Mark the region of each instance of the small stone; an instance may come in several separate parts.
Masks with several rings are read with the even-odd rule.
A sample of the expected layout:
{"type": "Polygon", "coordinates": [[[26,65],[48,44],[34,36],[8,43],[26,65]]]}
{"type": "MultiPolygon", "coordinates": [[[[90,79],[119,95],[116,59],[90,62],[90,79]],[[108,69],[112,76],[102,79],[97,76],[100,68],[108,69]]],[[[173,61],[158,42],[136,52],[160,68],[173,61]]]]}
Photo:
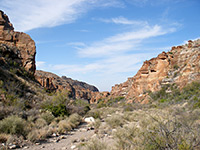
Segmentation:
{"type": "Polygon", "coordinates": [[[58,134],[54,133],[53,132],[52,137],[56,137],[57,135],[58,134]]]}
{"type": "Polygon", "coordinates": [[[25,145],[24,149],[28,149],[30,147],[26,146],[25,145]]]}
{"type": "Polygon", "coordinates": [[[16,149],[18,147],[16,145],[13,145],[9,146],[9,149],[16,149]]]}
{"type": "Polygon", "coordinates": [[[35,143],[36,145],[40,145],[40,143],[35,143]]]}
{"type": "Polygon", "coordinates": [[[73,145],[72,144],[71,149],[75,149],[76,147],[77,146],[73,145]]]}

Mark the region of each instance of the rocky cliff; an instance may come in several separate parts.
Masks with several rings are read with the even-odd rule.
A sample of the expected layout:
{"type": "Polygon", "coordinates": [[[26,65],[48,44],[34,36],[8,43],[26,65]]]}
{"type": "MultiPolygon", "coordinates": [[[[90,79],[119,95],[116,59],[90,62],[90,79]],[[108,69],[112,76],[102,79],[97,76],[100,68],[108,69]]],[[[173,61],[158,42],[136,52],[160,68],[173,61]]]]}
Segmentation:
{"type": "Polygon", "coordinates": [[[175,83],[181,88],[187,84],[191,82],[196,80],[200,80],[200,39],[195,41],[188,41],[188,44],[180,46],[174,47],[168,52],[163,52],[156,57],[144,62],[144,63],[140,69],[134,77],[129,78],[126,82],[113,86],[110,94],[114,97],[119,96],[123,96],[131,102],[136,101],[144,103],[148,103],[148,91],[152,92],[157,91],[161,89],[162,85],[175,83]]]}
{"type": "Polygon", "coordinates": [[[70,78],[68,78],[65,76],[60,77],[54,74],[49,72],[45,72],[43,71],[37,70],[35,74],[36,79],[38,80],[41,85],[51,92],[56,91],[62,90],[66,90],[70,93],[70,97],[78,99],[85,99],[90,100],[92,96],[96,92],[98,92],[98,89],[94,86],[90,85],[86,83],[75,80],[73,80],[70,78]]]}
{"type": "Polygon", "coordinates": [[[8,17],[4,12],[0,10],[0,42],[1,44],[5,44],[10,47],[14,47],[14,49],[18,49],[19,50],[18,53],[19,57],[21,60],[22,66],[30,73],[34,74],[36,68],[35,64],[35,60],[36,50],[35,43],[31,38],[30,36],[24,33],[20,32],[15,32],[14,29],[13,25],[10,22],[8,17]]]}
{"type": "MultiPolygon", "coordinates": [[[[98,92],[98,89],[95,87],[79,81],[73,80],[64,76],[61,78],[54,74],[42,71],[36,71],[35,58],[36,52],[36,48],[35,43],[30,36],[24,33],[20,32],[15,32],[13,26],[10,22],[8,16],[4,12],[0,10],[0,64],[1,64],[0,68],[1,72],[0,79],[5,83],[7,79],[6,74],[7,74],[10,81],[14,77],[18,78],[20,76],[24,78],[29,75],[26,72],[28,72],[31,75],[35,75],[36,79],[37,79],[41,86],[45,87],[47,90],[52,91],[62,90],[64,89],[68,90],[72,98],[82,99],[86,99],[90,100],[94,92],[98,92]],[[5,76],[1,73],[4,72],[5,76]],[[23,67],[26,71],[23,71],[23,67]],[[8,74],[13,74],[9,76],[8,74]]],[[[9,90],[9,85],[5,85],[7,90],[9,90]]],[[[27,83],[32,81],[29,80],[27,83]]]]}

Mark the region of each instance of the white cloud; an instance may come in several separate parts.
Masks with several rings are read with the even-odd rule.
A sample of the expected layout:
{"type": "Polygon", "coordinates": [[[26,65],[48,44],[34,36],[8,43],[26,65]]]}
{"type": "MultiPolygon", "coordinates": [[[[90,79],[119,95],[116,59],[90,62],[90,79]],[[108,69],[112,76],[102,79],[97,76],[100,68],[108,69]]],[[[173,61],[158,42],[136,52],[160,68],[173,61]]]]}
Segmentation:
{"type": "Polygon", "coordinates": [[[66,74],[81,73],[79,72],[83,73],[94,72],[95,70],[102,69],[102,65],[101,65],[97,63],[91,63],[93,64],[81,65],[67,65],[63,64],[55,65],[51,65],[51,69],[54,70],[61,72],[59,73],[62,74],[66,74]]]}
{"type": "Polygon", "coordinates": [[[74,22],[76,19],[89,10],[93,8],[98,6],[101,7],[109,7],[114,6],[119,7],[121,3],[116,0],[62,0],[57,1],[53,0],[4,0],[0,0],[1,6],[0,4],[0,9],[4,10],[6,14],[8,14],[12,23],[13,23],[16,30],[22,31],[26,31],[37,28],[44,27],[52,27],[60,25],[74,22]]]}
{"type": "Polygon", "coordinates": [[[141,25],[142,26],[147,25],[147,22],[145,21],[140,21],[130,20],[122,16],[119,17],[108,19],[99,18],[101,19],[94,19],[97,20],[107,23],[123,24],[126,25],[141,25]]]}
{"type": "Polygon", "coordinates": [[[157,25],[156,25],[152,27],[146,27],[138,31],[134,31],[123,33],[121,33],[117,35],[111,37],[107,39],[107,41],[112,42],[120,42],[124,41],[137,40],[144,39],[156,36],[162,35],[167,33],[167,31],[162,30],[162,27],[157,25]]]}
{"type": "Polygon", "coordinates": [[[110,56],[109,58],[101,59],[103,60],[98,60],[95,62],[89,64],[83,65],[82,64],[70,65],[61,64],[57,65],[50,65],[45,67],[49,68],[48,67],[52,69],[54,71],[58,71],[60,75],[61,74],[68,74],[68,75],[80,73],[80,72],[83,74],[87,73],[92,73],[96,72],[101,74],[103,75],[120,73],[132,71],[137,71],[135,70],[139,68],[138,63],[140,63],[145,59],[149,58],[154,54],[152,53],[140,53],[138,54],[124,54],[120,56],[110,56]]]}
{"type": "Polygon", "coordinates": [[[138,31],[131,31],[123,33],[118,34],[104,39],[104,40],[98,42],[92,43],[92,44],[88,46],[78,47],[78,52],[81,57],[102,57],[104,56],[109,57],[109,55],[118,55],[120,54],[128,51],[132,51],[136,48],[141,44],[142,40],[149,38],[158,36],[166,34],[172,32],[176,31],[175,30],[174,28],[166,29],[162,29],[162,27],[157,25],[151,27],[150,26],[146,26],[141,29],[138,31]]]}

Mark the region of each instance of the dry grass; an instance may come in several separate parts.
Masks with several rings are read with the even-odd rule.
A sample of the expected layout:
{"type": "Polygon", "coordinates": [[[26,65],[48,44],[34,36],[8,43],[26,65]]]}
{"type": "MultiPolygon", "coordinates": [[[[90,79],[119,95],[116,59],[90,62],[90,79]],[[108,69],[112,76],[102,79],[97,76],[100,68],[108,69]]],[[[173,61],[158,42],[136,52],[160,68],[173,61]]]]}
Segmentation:
{"type": "Polygon", "coordinates": [[[99,139],[95,138],[97,139],[92,139],[92,140],[88,142],[83,145],[82,146],[81,148],[80,146],[80,150],[110,150],[110,149],[107,144],[103,141],[99,139]]]}
{"type": "Polygon", "coordinates": [[[42,118],[38,118],[35,123],[35,127],[39,129],[44,127],[48,125],[47,124],[46,120],[45,120],[42,118]]]}
{"type": "Polygon", "coordinates": [[[44,128],[38,129],[33,130],[28,134],[27,139],[32,142],[36,142],[39,141],[44,140],[48,137],[50,137],[53,133],[54,132],[53,128],[45,127],[44,128]]]}

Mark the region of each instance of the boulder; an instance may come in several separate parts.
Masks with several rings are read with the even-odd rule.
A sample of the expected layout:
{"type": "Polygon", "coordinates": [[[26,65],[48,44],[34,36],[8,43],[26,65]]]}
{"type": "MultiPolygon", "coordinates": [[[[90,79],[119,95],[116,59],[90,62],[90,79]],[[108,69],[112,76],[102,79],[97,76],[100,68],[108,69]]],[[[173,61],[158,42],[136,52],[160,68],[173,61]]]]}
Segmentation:
{"type": "Polygon", "coordinates": [[[95,119],[92,117],[88,117],[84,119],[85,122],[89,124],[91,124],[95,122],[95,119]]]}

